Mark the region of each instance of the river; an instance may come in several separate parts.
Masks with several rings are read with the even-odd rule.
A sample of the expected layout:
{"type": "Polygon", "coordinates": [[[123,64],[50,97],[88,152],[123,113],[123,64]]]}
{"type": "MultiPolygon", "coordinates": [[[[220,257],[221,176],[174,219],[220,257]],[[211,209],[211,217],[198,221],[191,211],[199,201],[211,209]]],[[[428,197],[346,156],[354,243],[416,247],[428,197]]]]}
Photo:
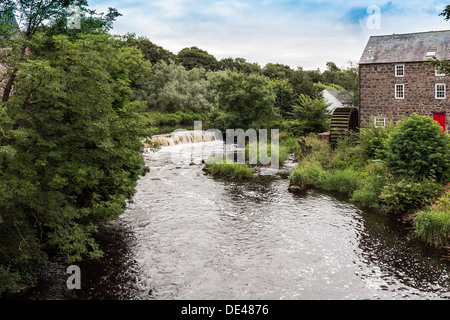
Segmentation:
{"type": "MultiPolygon", "coordinates": [[[[411,237],[405,227],[390,217],[360,209],[341,196],[312,190],[302,195],[288,193],[290,164],[283,168],[279,174],[264,176],[248,182],[232,182],[215,179],[203,173],[201,161],[203,154],[191,149],[192,145],[178,145],[147,154],[146,161],[152,171],[140,180],[133,202],[128,204],[126,211],[118,220],[101,227],[97,239],[106,254],[100,261],[80,263],[82,290],[68,290],[65,282],[68,276],[65,263],[54,261],[39,286],[26,295],[26,299],[152,299],[159,300],[178,299],[199,300],[208,299],[226,300],[368,299],[450,299],[450,263],[442,261],[437,250],[429,248],[411,237]],[[174,162],[173,154],[187,151],[191,160],[181,164],[174,162]]],[[[210,146],[221,147],[220,142],[208,142],[210,146]]]]}

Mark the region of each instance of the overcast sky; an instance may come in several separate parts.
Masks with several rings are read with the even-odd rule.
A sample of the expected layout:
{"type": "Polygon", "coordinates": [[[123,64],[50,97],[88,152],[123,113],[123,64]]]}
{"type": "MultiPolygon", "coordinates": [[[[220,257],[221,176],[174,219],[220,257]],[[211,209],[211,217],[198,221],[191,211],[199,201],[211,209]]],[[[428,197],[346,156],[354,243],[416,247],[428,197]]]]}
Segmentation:
{"type": "Polygon", "coordinates": [[[286,64],[294,68],[301,67],[306,70],[318,69],[324,70],[326,62],[333,61],[340,67],[347,66],[349,61],[357,63],[370,36],[378,35],[445,30],[450,29],[450,21],[446,22],[440,14],[450,1],[415,0],[401,1],[320,0],[316,1],[285,0],[100,0],[89,0],[90,7],[105,13],[110,6],[116,8],[124,16],[117,18],[112,33],[117,34],[134,33],[139,36],[145,36],[155,43],[175,53],[186,47],[196,46],[211,53],[218,59],[229,57],[240,57],[263,66],[268,62],[286,64]],[[380,12],[379,19],[376,13],[378,7],[380,12]]]}

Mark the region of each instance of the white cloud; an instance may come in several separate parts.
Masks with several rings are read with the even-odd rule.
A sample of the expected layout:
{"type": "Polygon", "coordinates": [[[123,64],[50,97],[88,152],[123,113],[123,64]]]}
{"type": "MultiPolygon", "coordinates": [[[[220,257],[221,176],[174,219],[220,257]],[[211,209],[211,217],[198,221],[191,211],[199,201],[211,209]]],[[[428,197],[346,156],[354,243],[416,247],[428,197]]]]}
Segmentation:
{"type": "Polygon", "coordinates": [[[306,69],[324,68],[327,61],[333,61],[342,66],[350,60],[357,62],[370,35],[413,32],[450,29],[450,24],[437,14],[445,7],[445,1],[371,1],[385,10],[382,14],[381,30],[369,30],[363,19],[368,2],[359,0],[337,1],[323,0],[319,1],[265,0],[155,0],[151,1],[137,0],[114,2],[104,1],[95,5],[96,1],[91,1],[91,6],[105,12],[107,7],[116,7],[123,15],[115,24],[114,33],[134,32],[138,35],[147,36],[151,41],[176,53],[184,47],[197,46],[220,58],[229,57],[242,57],[251,62],[257,62],[263,66],[268,62],[283,63],[293,67],[302,66],[306,69]]]}

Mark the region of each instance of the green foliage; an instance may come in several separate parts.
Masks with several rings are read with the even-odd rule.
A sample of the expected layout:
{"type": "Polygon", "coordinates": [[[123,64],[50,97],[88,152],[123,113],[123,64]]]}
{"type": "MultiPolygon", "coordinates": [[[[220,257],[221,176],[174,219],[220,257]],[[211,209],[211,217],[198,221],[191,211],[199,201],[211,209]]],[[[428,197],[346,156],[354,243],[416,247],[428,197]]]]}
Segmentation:
{"type": "Polygon", "coordinates": [[[136,37],[136,35],[132,33],[129,33],[124,36],[126,43],[130,45],[130,46],[134,46],[140,49],[143,55],[143,59],[150,61],[152,65],[156,64],[160,61],[164,61],[169,64],[172,61],[177,61],[176,55],[168,50],[164,49],[164,48],[153,43],[147,38],[142,36],[136,37]]]}
{"type": "Polygon", "coordinates": [[[12,12],[19,17],[24,28],[22,33],[29,39],[38,32],[47,32],[48,35],[90,33],[100,30],[105,31],[112,29],[112,25],[116,18],[122,15],[114,8],[109,8],[107,14],[99,13],[89,8],[87,0],[54,0],[50,1],[30,0],[13,1],[11,0],[3,0],[2,5],[5,10],[12,12]],[[67,27],[68,9],[70,5],[76,5],[80,10],[80,29],[75,29],[71,30],[67,27]]]}
{"type": "Polygon", "coordinates": [[[444,9],[442,13],[439,14],[444,17],[446,21],[450,20],[450,5],[447,5],[444,9]]]}
{"type": "Polygon", "coordinates": [[[7,102],[0,106],[0,129],[0,211],[3,220],[0,229],[0,265],[9,270],[13,274],[19,274],[21,282],[33,285],[49,250],[56,250],[66,255],[69,262],[77,261],[85,257],[97,258],[102,254],[93,238],[98,223],[106,222],[116,218],[123,212],[126,200],[133,196],[138,177],[147,171],[142,155],[143,150],[142,139],[148,135],[142,115],[144,104],[132,100],[133,93],[130,86],[137,79],[146,75],[149,69],[139,50],[124,46],[108,35],[79,35],[74,41],[65,36],[48,37],[38,33],[30,43],[30,51],[17,66],[18,74],[14,93],[7,102]]]}
{"type": "Polygon", "coordinates": [[[296,97],[297,96],[304,95],[308,96],[312,98],[316,98],[319,96],[319,92],[312,81],[310,77],[308,76],[308,72],[304,72],[303,70],[299,69],[294,71],[290,74],[288,79],[293,88],[296,97]]]}
{"type": "Polygon", "coordinates": [[[361,173],[357,171],[352,168],[348,168],[341,170],[336,170],[328,171],[324,176],[323,174],[322,179],[319,183],[320,188],[331,191],[335,191],[343,193],[351,194],[354,190],[358,188],[361,178],[361,173]]]}
{"type": "Polygon", "coordinates": [[[250,74],[254,73],[257,74],[261,74],[261,67],[256,63],[250,63],[245,60],[247,59],[241,58],[234,58],[234,59],[231,57],[222,59],[218,62],[218,70],[226,70],[240,72],[246,74],[250,74]]]}
{"type": "Polygon", "coordinates": [[[212,176],[216,177],[227,178],[235,180],[244,180],[253,179],[255,171],[246,164],[229,163],[230,160],[222,156],[218,156],[205,161],[205,168],[212,176]]]}
{"type": "MultiPolygon", "coordinates": [[[[295,153],[298,149],[298,145],[295,138],[279,138],[279,144],[274,150],[274,157],[276,157],[278,163],[282,164],[289,158],[290,154],[295,153]]],[[[246,161],[250,161],[251,159],[255,159],[256,163],[251,164],[261,164],[260,157],[260,152],[268,156],[267,157],[271,158],[273,153],[272,145],[269,140],[266,145],[263,146],[258,142],[246,144],[245,151],[245,157],[246,161]]]]}
{"type": "Polygon", "coordinates": [[[437,122],[428,117],[413,114],[401,121],[393,131],[387,141],[387,160],[393,174],[401,176],[421,178],[427,178],[434,174],[440,181],[443,174],[450,166],[450,139],[447,133],[441,133],[442,129],[437,122]]]}
{"type": "Polygon", "coordinates": [[[351,168],[360,169],[364,168],[367,163],[368,158],[365,157],[362,151],[362,147],[353,136],[349,136],[339,141],[337,147],[333,151],[333,157],[326,166],[327,169],[338,169],[342,170],[347,168],[351,168]]]}
{"type": "Polygon", "coordinates": [[[327,85],[337,85],[345,90],[349,91],[353,93],[352,98],[351,104],[355,106],[359,105],[358,97],[359,83],[358,68],[353,66],[351,62],[349,67],[345,69],[341,69],[337,67],[335,63],[331,62],[327,63],[328,70],[323,72],[322,77],[323,82],[327,85]]]}
{"type": "Polygon", "coordinates": [[[375,127],[373,116],[369,124],[360,129],[360,143],[362,147],[364,153],[367,158],[372,159],[376,159],[385,160],[387,157],[387,141],[394,128],[394,125],[392,121],[388,122],[385,127],[375,127]]]}
{"type": "Polygon", "coordinates": [[[301,188],[316,187],[320,188],[323,177],[326,174],[319,162],[311,161],[307,161],[305,162],[301,162],[294,170],[291,175],[291,183],[301,187],[301,188]]]}
{"type": "Polygon", "coordinates": [[[185,48],[180,51],[177,55],[178,61],[188,70],[196,68],[203,68],[209,71],[214,71],[218,70],[218,62],[216,58],[212,55],[205,51],[196,47],[189,48],[185,48]]]}
{"type": "Polygon", "coordinates": [[[320,92],[324,90],[333,91],[345,90],[344,88],[339,85],[335,84],[324,84],[320,82],[316,83],[314,85],[318,90],[320,92]]]}
{"type": "Polygon", "coordinates": [[[342,170],[337,170],[325,171],[319,162],[312,161],[307,161],[299,164],[299,165],[293,172],[291,176],[291,183],[301,187],[302,188],[314,187],[320,189],[345,193],[351,193],[358,187],[360,180],[360,173],[350,168],[342,170]]]}
{"type": "Polygon", "coordinates": [[[305,161],[318,162],[324,168],[329,168],[329,164],[333,159],[334,153],[332,149],[329,144],[325,141],[317,139],[317,135],[311,135],[306,138],[306,145],[311,146],[312,152],[307,154],[303,154],[300,152],[298,157],[301,162],[305,161]]]}
{"type": "Polygon", "coordinates": [[[327,131],[328,127],[328,122],[330,115],[327,109],[330,105],[324,99],[320,98],[314,99],[306,95],[301,94],[298,98],[296,102],[293,106],[293,116],[297,119],[303,122],[303,130],[305,134],[313,132],[318,133],[327,131]]]}
{"type": "Polygon", "coordinates": [[[392,179],[387,182],[383,188],[380,197],[383,204],[383,210],[389,213],[403,213],[411,209],[424,207],[432,203],[443,190],[442,185],[431,179],[426,179],[419,181],[408,178],[403,178],[399,180],[392,179]]]}
{"type": "Polygon", "coordinates": [[[419,239],[435,246],[448,245],[450,244],[450,191],[447,191],[433,206],[417,213],[417,215],[414,221],[415,232],[419,239]]]}
{"type": "Polygon", "coordinates": [[[272,80],[272,82],[275,94],[276,94],[275,105],[274,105],[277,110],[279,110],[283,118],[291,118],[292,116],[293,107],[291,107],[295,104],[296,96],[293,87],[287,79],[275,79],[277,80],[272,80]]]}
{"type": "Polygon", "coordinates": [[[241,129],[246,130],[250,128],[256,129],[265,128],[278,117],[277,111],[274,106],[276,96],[271,83],[266,77],[254,74],[247,75],[240,73],[227,71],[222,74],[218,83],[218,103],[220,110],[224,112],[222,121],[227,129],[241,129]]]}
{"type": "Polygon", "coordinates": [[[363,207],[375,209],[381,209],[381,204],[380,195],[387,181],[386,173],[387,169],[386,165],[382,162],[372,162],[367,165],[364,169],[364,175],[362,180],[359,186],[353,193],[351,197],[351,201],[363,207]]]}
{"type": "Polygon", "coordinates": [[[263,76],[264,75],[269,78],[275,80],[285,80],[290,79],[293,75],[295,71],[290,67],[286,65],[281,64],[277,64],[269,63],[262,69],[263,76]]]}
{"type": "Polygon", "coordinates": [[[4,266],[0,265],[0,297],[4,292],[9,291],[11,292],[17,290],[18,286],[18,284],[20,281],[20,275],[16,272],[10,272],[7,267],[6,269],[4,266]]]}
{"type": "Polygon", "coordinates": [[[187,71],[184,67],[173,62],[166,63],[165,61],[159,61],[153,68],[153,75],[144,79],[142,84],[135,94],[135,98],[147,101],[149,108],[155,110],[172,113],[181,110],[202,110],[211,109],[214,103],[214,98],[211,93],[211,88],[210,83],[206,77],[206,71],[203,69],[194,69],[187,71]]]}

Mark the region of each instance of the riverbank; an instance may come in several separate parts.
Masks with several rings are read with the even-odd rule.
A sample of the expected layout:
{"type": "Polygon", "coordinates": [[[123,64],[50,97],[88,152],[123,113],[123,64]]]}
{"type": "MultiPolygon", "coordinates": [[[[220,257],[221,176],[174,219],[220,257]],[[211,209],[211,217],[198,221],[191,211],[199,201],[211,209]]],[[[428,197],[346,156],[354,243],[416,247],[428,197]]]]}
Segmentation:
{"type": "MultiPolygon", "coordinates": [[[[178,145],[146,154],[146,161],[151,171],[139,180],[136,194],[121,217],[100,229],[96,239],[106,255],[98,261],[85,261],[79,264],[81,271],[81,290],[68,290],[65,284],[68,277],[66,265],[52,265],[49,273],[50,277],[27,295],[25,299],[164,300],[223,300],[309,300],[313,299],[366,300],[449,299],[448,278],[450,266],[441,261],[436,249],[429,250],[419,241],[407,239],[405,228],[385,215],[378,215],[349,203],[346,195],[310,190],[299,196],[288,193],[289,176],[279,174],[246,182],[214,178],[202,172],[203,164],[186,162],[178,163],[173,162],[173,151],[183,151],[187,158],[199,159],[206,153],[189,145],[178,145]]],[[[289,160],[279,171],[291,172],[291,164],[289,160]]],[[[222,151],[220,143],[213,143],[218,151],[222,151]]]]}
{"type": "Polygon", "coordinates": [[[346,194],[350,201],[362,208],[375,209],[379,212],[390,215],[406,224],[407,228],[412,229],[415,237],[432,246],[448,249],[450,242],[450,206],[448,186],[444,188],[442,184],[432,179],[425,179],[418,181],[393,176],[385,161],[371,159],[364,152],[364,144],[349,140],[343,141],[334,149],[327,143],[314,136],[305,138],[311,152],[301,154],[299,163],[291,175],[289,191],[293,193],[301,192],[310,188],[338,192],[346,194]]]}

